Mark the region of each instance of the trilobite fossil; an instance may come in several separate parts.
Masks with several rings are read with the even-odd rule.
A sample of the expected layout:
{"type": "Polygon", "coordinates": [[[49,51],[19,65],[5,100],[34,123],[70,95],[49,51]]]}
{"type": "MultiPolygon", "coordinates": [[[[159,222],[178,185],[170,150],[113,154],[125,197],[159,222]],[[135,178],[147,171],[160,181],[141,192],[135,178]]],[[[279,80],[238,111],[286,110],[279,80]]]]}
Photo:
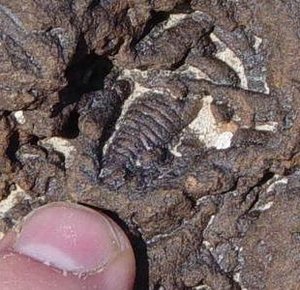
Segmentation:
{"type": "Polygon", "coordinates": [[[104,149],[102,168],[100,176],[104,181],[117,187],[121,185],[126,180],[126,176],[139,170],[149,170],[163,158],[164,150],[173,137],[183,130],[196,116],[201,107],[201,98],[193,96],[188,96],[182,99],[176,98],[167,92],[146,92],[127,108],[125,103],[123,113],[116,126],[116,131],[111,137],[104,149]]]}

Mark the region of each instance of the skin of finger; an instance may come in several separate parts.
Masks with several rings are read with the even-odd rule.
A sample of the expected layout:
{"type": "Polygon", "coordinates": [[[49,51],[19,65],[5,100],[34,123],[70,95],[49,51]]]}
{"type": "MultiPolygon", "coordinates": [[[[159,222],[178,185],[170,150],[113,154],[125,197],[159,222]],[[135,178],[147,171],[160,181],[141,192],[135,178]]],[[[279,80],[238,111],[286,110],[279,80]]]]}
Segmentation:
{"type": "Polygon", "coordinates": [[[0,240],[0,254],[1,256],[1,252],[2,252],[8,249],[14,244],[16,236],[16,233],[12,231],[8,232],[3,238],[3,239],[0,240]]]}
{"type": "Polygon", "coordinates": [[[36,261],[21,254],[16,253],[12,248],[17,236],[15,231],[10,231],[0,242],[0,289],[6,290],[15,289],[21,289],[25,290],[30,289],[54,289],[61,290],[75,289],[114,290],[132,290],[135,278],[135,259],[133,251],[131,247],[119,255],[107,265],[103,271],[89,275],[84,276],[80,278],[69,273],[66,278],[62,273],[62,271],[48,266],[42,263],[36,261]]]}
{"type": "Polygon", "coordinates": [[[3,290],[52,290],[54,289],[59,290],[81,290],[80,284],[78,282],[78,278],[71,275],[64,275],[62,272],[20,254],[9,251],[2,251],[0,259],[0,289],[3,290]]]}
{"type": "Polygon", "coordinates": [[[114,260],[102,271],[86,278],[83,282],[82,289],[105,290],[132,290],[134,286],[136,268],[134,254],[132,250],[128,249],[128,250],[122,253],[114,260]]]}
{"type": "Polygon", "coordinates": [[[92,275],[88,275],[84,277],[79,277],[70,273],[64,274],[62,271],[36,261],[23,255],[9,251],[2,251],[0,255],[0,290],[48,290],[52,289],[61,290],[86,290],[90,289],[97,290],[132,290],[133,288],[135,277],[135,262],[132,250],[127,250],[108,265],[107,268],[100,272],[92,275]]]}

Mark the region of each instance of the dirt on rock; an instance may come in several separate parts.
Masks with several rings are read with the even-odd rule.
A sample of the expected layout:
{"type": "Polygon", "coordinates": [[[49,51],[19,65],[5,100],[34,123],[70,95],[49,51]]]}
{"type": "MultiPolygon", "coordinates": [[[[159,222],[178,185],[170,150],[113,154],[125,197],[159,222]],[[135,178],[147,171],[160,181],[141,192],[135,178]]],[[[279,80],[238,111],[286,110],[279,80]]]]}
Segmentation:
{"type": "Polygon", "coordinates": [[[0,0],[0,212],[0,238],[29,212],[42,205],[55,201],[71,201],[105,211],[125,229],[131,239],[137,258],[136,289],[169,290],[224,290],[228,289],[253,290],[300,289],[300,17],[300,2],[296,0],[277,1],[235,0],[172,0],[156,1],[132,0],[26,1],[21,5],[14,1],[0,0]]]}

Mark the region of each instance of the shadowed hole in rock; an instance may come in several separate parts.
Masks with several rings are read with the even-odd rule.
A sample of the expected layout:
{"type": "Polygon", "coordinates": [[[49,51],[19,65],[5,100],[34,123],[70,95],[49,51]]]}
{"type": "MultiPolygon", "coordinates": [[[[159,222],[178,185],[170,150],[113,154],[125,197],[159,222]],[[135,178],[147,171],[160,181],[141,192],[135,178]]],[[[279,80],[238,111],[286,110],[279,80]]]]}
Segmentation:
{"type": "Polygon", "coordinates": [[[39,140],[41,139],[37,136],[35,135],[30,135],[28,139],[28,143],[32,145],[37,145],[39,140]]]}
{"type": "Polygon", "coordinates": [[[136,44],[149,34],[152,29],[157,25],[168,19],[170,15],[170,12],[165,12],[161,11],[157,12],[156,11],[152,11],[150,12],[151,16],[150,19],[146,24],[142,33],[139,37],[133,39],[131,43],[131,47],[134,48],[136,44]]]}
{"type": "Polygon", "coordinates": [[[172,11],[172,13],[190,13],[194,11],[191,7],[191,4],[192,0],[187,0],[189,1],[182,1],[182,3],[178,3],[174,8],[172,11]]]}
{"type": "Polygon", "coordinates": [[[113,66],[110,60],[104,56],[100,56],[92,52],[89,52],[85,41],[83,37],[80,37],[75,53],[66,70],[65,75],[68,82],[68,85],[59,92],[60,102],[53,106],[51,117],[63,116],[63,123],[59,131],[59,135],[63,137],[72,139],[77,137],[79,133],[78,123],[79,115],[75,109],[70,106],[77,103],[81,98],[83,94],[103,89],[105,77],[109,74],[113,66]]]}
{"type": "MultiPolygon", "coordinates": [[[[136,38],[133,39],[131,45],[132,48],[140,41],[149,34],[152,29],[159,24],[169,19],[170,15],[175,14],[179,14],[184,13],[188,14],[192,12],[191,5],[190,6],[191,0],[188,1],[183,1],[183,2],[176,5],[172,10],[168,11],[157,11],[151,10],[150,13],[149,21],[147,22],[141,35],[136,38]]],[[[98,2],[99,4],[99,1],[95,1],[93,2],[98,2]]]]}
{"type": "Polygon", "coordinates": [[[92,10],[93,9],[100,4],[100,0],[92,0],[89,6],[88,5],[88,10],[92,10]]]}
{"type": "Polygon", "coordinates": [[[103,89],[104,85],[104,81],[105,77],[109,74],[113,66],[110,60],[104,56],[100,56],[94,53],[88,51],[87,45],[83,37],[80,37],[75,53],[66,70],[65,74],[68,84],[65,88],[60,91],[59,94],[60,102],[53,107],[52,112],[52,117],[59,115],[62,110],[67,106],[74,103],[78,102],[83,94],[94,91],[103,89]]]}
{"type": "Polygon", "coordinates": [[[69,115],[67,119],[63,124],[62,128],[60,132],[60,136],[69,139],[73,139],[77,137],[79,133],[78,123],[79,115],[76,111],[73,110],[69,115]]]}
{"type": "Polygon", "coordinates": [[[19,137],[19,133],[16,131],[14,131],[9,138],[9,142],[8,146],[6,150],[6,154],[12,163],[14,163],[18,162],[18,160],[16,156],[16,153],[18,149],[20,144],[19,137]]]}

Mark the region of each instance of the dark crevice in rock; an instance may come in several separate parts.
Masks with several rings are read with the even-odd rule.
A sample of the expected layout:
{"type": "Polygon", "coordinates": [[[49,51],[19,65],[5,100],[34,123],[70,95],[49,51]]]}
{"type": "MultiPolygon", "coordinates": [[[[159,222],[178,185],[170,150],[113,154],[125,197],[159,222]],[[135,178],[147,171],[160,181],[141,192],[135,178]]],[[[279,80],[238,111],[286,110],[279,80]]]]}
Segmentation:
{"type": "Polygon", "coordinates": [[[65,138],[72,139],[76,138],[78,136],[79,132],[78,124],[79,114],[78,115],[77,111],[73,110],[70,114],[66,121],[64,123],[61,130],[60,135],[61,136],[65,138]]]}
{"type": "Polygon", "coordinates": [[[64,108],[68,105],[78,102],[83,94],[94,91],[98,90],[103,89],[104,85],[104,80],[111,70],[113,66],[110,60],[103,56],[98,55],[93,52],[90,52],[84,39],[83,36],[79,40],[76,51],[71,61],[66,70],[65,74],[68,84],[64,89],[59,92],[60,99],[59,103],[55,105],[52,111],[52,117],[57,116],[61,111],[64,108]]]}
{"type": "Polygon", "coordinates": [[[18,160],[16,156],[16,153],[18,149],[20,144],[19,139],[19,133],[16,131],[14,131],[9,138],[9,142],[8,147],[6,150],[6,154],[12,163],[16,163],[18,160]]]}
{"type": "Polygon", "coordinates": [[[260,180],[245,193],[244,197],[246,198],[246,196],[256,188],[259,188],[266,184],[266,183],[274,177],[275,173],[268,171],[267,171],[260,180]]]}
{"type": "Polygon", "coordinates": [[[179,3],[173,8],[172,13],[176,14],[177,13],[190,13],[194,11],[191,7],[191,4],[192,0],[187,0],[189,1],[184,1],[181,3],[179,3]]]}
{"type": "Polygon", "coordinates": [[[134,48],[138,42],[140,42],[143,38],[147,36],[153,28],[164,21],[165,21],[169,18],[170,14],[170,12],[159,11],[159,12],[154,11],[150,11],[151,15],[150,19],[146,24],[144,29],[141,35],[137,38],[132,40],[131,45],[132,48],[134,48]]]}
{"type": "Polygon", "coordinates": [[[37,136],[35,135],[30,135],[28,138],[28,143],[31,145],[37,145],[39,140],[41,139],[37,136]]]}
{"type": "Polygon", "coordinates": [[[254,199],[249,207],[246,212],[247,215],[255,206],[259,199],[259,192],[260,188],[261,188],[274,177],[275,174],[273,172],[267,171],[259,181],[246,192],[243,196],[243,201],[246,201],[247,196],[252,192],[257,189],[258,190],[255,195],[254,199]]]}
{"type": "Polygon", "coordinates": [[[189,49],[188,49],[184,56],[182,58],[179,62],[175,63],[171,66],[171,70],[175,70],[179,68],[184,65],[187,58],[192,48],[191,48],[189,49]]]}
{"type": "Polygon", "coordinates": [[[137,269],[135,285],[134,290],[148,290],[149,288],[149,264],[148,260],[147,247],[145,243],[142,239],[142,238],[138,236],[131,239],[132,244],[134,249],[136,260],[136,269],[137,269]]]}
{"type": "Polygon", "coordinates": [[[163,288],[161,288],[162,286],[160,281],[159,281],[155,283],[153,290],[159,290],[163,288]]]}
{"type": "Polygon", "coordinates": [[[92,0],[89,6],[88,5],[88,10],[92,10],[93,9],[100,4],[100,0],[92,0]]]}

